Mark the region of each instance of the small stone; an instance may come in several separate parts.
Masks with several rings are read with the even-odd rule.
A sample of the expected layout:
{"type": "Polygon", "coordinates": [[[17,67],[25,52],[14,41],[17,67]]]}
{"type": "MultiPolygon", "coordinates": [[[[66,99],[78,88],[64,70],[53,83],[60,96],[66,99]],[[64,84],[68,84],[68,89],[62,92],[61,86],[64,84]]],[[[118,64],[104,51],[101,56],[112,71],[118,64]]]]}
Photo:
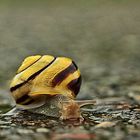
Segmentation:
{"type": "Polygon", "coordinates": [[[21,134],[27,134],[34,133],[33,130],[25,129],[18,129],[17,132],[21,134]]]}
{"type": "Polygon", "coordinates": [[[39,133],[48,133],[49,131],[49,129],[45,128],[38,128],[36,131],[39,133]]]}
{"type": "Polygon", "coordinates": [[[129,120],[128,123],[131,124],[132,124],[132,120],[129,120]]]}
{"type": "Polygon", "coordinates": [[[95,128],[103,128],[112,127],[117,123],[111,122],[103,122],[101,123],[96,125],[95,128]]]}
{"type": "Polygon", "coordinates": [[[12,127],[11,126],[1,125],[0,124],[0,128],[4,129],[8,129],[12,127]]]}
{"type": "Polygon", "coordinates": [[[0,125],[11,124],[11,122],[0,121],[0,125]]]}
{"type": "Polygon", "coordinates": [[[140,108],[136,108],[138,109],[134,109],[134,111],[140,112],[140,108]]]}
{"type": "Polygon", "coordinates": [[[11,126],[15,127],[17,125],[15,124],[11,124],[11,126]]]}

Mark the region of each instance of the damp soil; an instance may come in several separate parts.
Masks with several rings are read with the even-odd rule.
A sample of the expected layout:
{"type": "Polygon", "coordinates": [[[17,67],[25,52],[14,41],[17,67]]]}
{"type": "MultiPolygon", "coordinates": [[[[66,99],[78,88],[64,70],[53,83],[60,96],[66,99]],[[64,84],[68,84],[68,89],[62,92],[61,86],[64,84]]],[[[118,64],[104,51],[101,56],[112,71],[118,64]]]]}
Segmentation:
{"type": "Polygon", "coordinates": [[[42,140],[63,140],[67,139],[74,140],[89,140],[93,139],[98,140],[100,139],[105,140],[138,140],[140,137],[140,96],[138,93],[139,88],[137,88],[136,83],[131,85],[131,91],[130,86],[124,85],[113,85],[104,87],[100,85],[100,90],[103,88],[105,92],[110,93],[110,89],[111,91],[119,94],[116,96],[111,96],[107,93],[105,97],[99,98],[95,98],[97,104],[91,105],[86,105],[81,108],[81,113],[84,120],[80,121],[81,120],[67,120],[63,121],[56,118],[38,114],[30,113],[26,111],[22,111],[16,116],[8,116],[2,115],[13,107],[7,101],[4,101],[8,99],[3,98],[2,102],[3,102],[0,106],[1,110],[0,123],[0,139],[5,140],[18,140],[22,139],[35,140],[41,139],[42,140]],[[129,94],[123,94],[123,93],[127,92],[129,94]]]}

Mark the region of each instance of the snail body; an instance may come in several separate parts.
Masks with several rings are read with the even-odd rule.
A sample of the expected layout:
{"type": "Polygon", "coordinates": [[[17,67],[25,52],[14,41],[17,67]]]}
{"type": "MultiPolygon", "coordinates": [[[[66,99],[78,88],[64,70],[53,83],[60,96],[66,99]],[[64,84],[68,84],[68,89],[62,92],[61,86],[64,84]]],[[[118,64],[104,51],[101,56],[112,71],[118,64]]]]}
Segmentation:
{"type": "Polygon", "coordinates": [[[11,93],[16,103],[16,107],[19,108],[33,112],[38,113],[49,115],[54,114],[51,116],[59,116],[61,111],[59,110],[64,107],[62,107],[61,103],[67,101],[73,101],[77,95],[80,89],[81,83],[81,75],[79,70],[77,66],[74,61],[73,62],[70,58],[62,57],[55,57],[48,55],[39,56],[41,55],[35,55],[37,56],[32,56],[28,57],[23,61],[11,83],[10,88],[11,93]],[[52,108],[50,107],[55,106],[52,108]]]}

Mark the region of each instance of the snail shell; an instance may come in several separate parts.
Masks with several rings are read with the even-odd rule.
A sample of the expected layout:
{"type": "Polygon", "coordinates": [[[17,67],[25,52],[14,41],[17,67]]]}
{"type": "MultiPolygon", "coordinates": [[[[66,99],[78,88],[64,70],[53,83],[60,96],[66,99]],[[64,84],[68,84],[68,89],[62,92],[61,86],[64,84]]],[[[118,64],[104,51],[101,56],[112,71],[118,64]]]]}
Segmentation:
{"type": "Polygon", "coordinates": [[[18,108],[28,109],[37,108],[45,104],[45,103],[49,101],[50,97],[53,97],[57,95],[61,95],[68,98],[73,99],[75,98],[78,93],[80,89],[81,83],[81,75],[79,70],[75,63],[70,58],[62,57],[54,57],[49,55],[45,55],[41,56],[39,55],[35,55],[37,56],[30,56],[25,59],[17,71],[17,72],[11,83],[10,88],[10,90],[18,108]]]}

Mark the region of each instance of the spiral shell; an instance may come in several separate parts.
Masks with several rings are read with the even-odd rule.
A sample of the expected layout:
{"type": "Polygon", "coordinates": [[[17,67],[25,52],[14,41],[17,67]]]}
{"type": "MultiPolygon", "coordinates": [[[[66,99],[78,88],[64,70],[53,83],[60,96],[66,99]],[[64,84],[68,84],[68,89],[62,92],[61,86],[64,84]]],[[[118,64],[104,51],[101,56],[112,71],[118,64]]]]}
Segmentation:
{"type": "Polygon", "coordinates": [[[34,108],[43,104],[46,100],[46,98],[52,96],[60,94],[68,97],[74,99],[78,93],[81,85],[81,75],[79,70],[75,63],[70,58],[62,57],[54,57],[49,55],[45,55],[41,56],[39,55],[35,55],[37,56],[30,56],[25,59],[19,68],[15,76],[12,81],[10,86],[10,90],[15,101],[17,105],[31,108],[33,107],[34,108]]]}

